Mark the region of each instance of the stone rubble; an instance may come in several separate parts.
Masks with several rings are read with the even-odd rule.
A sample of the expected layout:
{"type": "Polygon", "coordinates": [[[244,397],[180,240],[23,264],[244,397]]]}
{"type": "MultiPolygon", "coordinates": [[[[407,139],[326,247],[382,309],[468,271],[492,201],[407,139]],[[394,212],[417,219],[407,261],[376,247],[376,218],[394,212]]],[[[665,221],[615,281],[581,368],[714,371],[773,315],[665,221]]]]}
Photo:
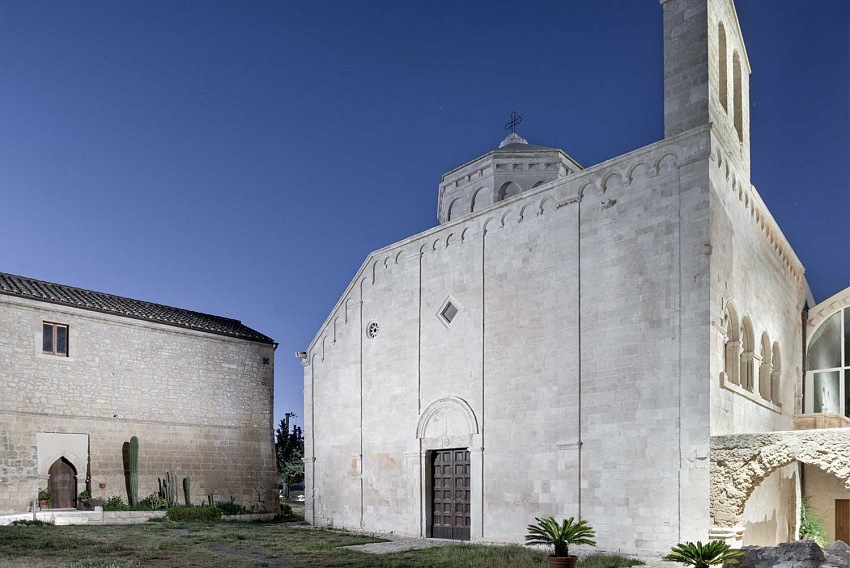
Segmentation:
{"type": "Polygon", "coordinates": [[[812,540],[784,543],[774,547],[749,546],[741,548],[746,554],[737,565],[729,564],[724,565],[729,568],[736,566],[740,568],[848,568],[850,564],[850,545],[838,540],[827,548],[822,547],[812,540]]]}

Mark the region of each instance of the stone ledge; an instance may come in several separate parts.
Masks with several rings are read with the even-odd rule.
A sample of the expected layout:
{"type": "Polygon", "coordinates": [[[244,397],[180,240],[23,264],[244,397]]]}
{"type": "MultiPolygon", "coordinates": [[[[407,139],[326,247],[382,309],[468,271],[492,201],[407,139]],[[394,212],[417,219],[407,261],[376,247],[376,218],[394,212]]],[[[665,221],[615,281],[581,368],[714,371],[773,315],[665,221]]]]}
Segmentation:
{"type": "Polygon", "coordinates": [[[166,511],[112,511],[108,512],[104,512],[102,520],[104,524],[130,524],[143,523],[154,518],[162,518],[166,516],[166,511]]]}
{"type": "Polygon", "coordinates": [[[265,522],[272,521],[275,517],[275,513],[257,513],[253,514],[229,515],[223,515],[221,518],[222,521],[233,522],[265,522]]]}
{"type": "Polygon", "coordinates": [[[737,384],[730,382],[725,372],[720,372],[720,387],[724,389],[735,393],[767,409],[780,414],[782,413],[782,409],[781,405],[763,398],[758,394],[750,391],[737,384]]]}

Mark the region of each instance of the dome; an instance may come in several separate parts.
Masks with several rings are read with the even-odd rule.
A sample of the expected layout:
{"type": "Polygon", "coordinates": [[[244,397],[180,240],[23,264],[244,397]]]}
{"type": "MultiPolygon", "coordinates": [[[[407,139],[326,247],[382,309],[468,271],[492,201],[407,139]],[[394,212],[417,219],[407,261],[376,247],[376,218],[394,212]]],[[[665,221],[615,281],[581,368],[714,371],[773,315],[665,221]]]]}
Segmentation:
{"type": "Polygon", "coordinates": [[[512,132],[501,142],[495,152],[526,152],[549,151],[561,151],[555,148],[546,147],[537,145],[529,144],[528,141],[517,134],[512,132]]]}

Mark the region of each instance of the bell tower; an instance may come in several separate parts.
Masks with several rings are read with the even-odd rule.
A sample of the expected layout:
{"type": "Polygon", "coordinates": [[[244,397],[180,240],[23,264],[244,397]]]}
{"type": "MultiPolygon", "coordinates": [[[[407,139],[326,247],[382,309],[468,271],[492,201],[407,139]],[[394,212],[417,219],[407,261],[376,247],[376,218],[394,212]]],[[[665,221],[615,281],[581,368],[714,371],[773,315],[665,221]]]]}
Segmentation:
{"type": "Polygon", "coordinates": [[[714,137],[723,147],[727,156],[736,163],[745,177],[749,180],[750,168],[750,123],[749,82],[750,68],[745,46],[733,0],[661,0],[663,11],[664,49],[664,108],[665,138],[711,123],[714,137]]]}

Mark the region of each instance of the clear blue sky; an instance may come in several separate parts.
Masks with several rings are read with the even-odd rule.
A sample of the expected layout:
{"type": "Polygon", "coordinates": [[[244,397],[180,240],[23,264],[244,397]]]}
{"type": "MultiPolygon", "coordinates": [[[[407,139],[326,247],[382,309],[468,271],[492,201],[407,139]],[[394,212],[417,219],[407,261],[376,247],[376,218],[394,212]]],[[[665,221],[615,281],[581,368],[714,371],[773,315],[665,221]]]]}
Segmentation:
{"type": "MultiPolygon", "coordinates": [[[[368,252],[436,225],[437,184],[442,173],[495,147],[505,134],[503,126],[512,109],[525,116],[518,132],[535,144],[561,147],[586,167],[663,138],[661,7],[656,0],[586,1],[350,2],[4,1],[0,7],[0,271],[8,272],[241,319],[281,343],[276,356],[276,416],[290,410],[302,415],[302,369],[292,353],[305,349],[368,252]]],[[[796,0],[737,1],[752,68],[752,180],[801,259],[818,301],[850,285],[850,148],[848,2],[796,0]]]]}

